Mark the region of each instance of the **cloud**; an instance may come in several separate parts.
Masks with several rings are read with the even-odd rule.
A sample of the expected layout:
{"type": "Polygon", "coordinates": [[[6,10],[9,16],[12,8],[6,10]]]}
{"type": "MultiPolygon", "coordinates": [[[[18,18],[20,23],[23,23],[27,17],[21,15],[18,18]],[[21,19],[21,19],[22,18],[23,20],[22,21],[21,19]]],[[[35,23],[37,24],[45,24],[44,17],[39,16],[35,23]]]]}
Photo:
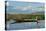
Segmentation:
{"type": "Polygon", "coordinates": [[[30,10],[31,8],[31,6],[27,6],[27,7],[22,8],[22,11],[30,10]]]}
{"type": "Polygon", "coordinates": [[[31,6],[24,6],[26,7],[21,6],[17,6],[16,9],[19,10],[24,11],[32,9],[31,8],[31,6]]]}
{"type": "Polygon", "coordinates": [[[32,12],[44,11],[44,7],[32,7],[32,12]]]}
{"type": "Polygon", "coordinates": [[[27,6],[17,6],[12,8],[17,10],[24,11],[30,11],[34,12],[43,11],[45,9],[43,7],[39,7],[27,6]]]}
{"type": "Polygon", "coordinates": [[[27,9],[25,6],[22,10],[22,11],[26,11],[27,9]]]}

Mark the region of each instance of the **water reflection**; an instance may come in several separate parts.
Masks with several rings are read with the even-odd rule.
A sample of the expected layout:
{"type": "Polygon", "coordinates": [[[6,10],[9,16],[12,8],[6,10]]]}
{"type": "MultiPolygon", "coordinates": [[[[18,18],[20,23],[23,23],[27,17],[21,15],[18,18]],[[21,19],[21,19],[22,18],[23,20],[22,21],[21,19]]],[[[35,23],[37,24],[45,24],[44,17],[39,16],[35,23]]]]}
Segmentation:
{"type": "Polygon", "coordinates": [[[19,30],[24,29],[29,29],[40,28],[44,28],[45,26],[45,21],[44,20],[40,20],[38,24],[36,23],[38,22],[28,22],[16,23],[12,20],[13,21],[8,21],[7,24],[7,30],[17,30],[21,29],[19,30]]]}

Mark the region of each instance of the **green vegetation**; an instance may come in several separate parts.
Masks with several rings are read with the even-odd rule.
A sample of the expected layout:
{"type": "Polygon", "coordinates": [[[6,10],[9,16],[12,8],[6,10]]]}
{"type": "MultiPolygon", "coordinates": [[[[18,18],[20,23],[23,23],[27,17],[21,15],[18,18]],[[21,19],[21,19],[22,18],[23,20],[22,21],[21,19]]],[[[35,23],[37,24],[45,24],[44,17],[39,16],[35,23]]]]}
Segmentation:
{"type": "Polygon", "coordinates": [[[18,20],[22,21],[24,19],[36,19],[36,16],[38,20],[44,20],[45,19],[45,15],[37,15],[25,14],[16,14],[14,15],[10,15],[6,16],[6,20],[13,19],[18,21],[18,20]]]}

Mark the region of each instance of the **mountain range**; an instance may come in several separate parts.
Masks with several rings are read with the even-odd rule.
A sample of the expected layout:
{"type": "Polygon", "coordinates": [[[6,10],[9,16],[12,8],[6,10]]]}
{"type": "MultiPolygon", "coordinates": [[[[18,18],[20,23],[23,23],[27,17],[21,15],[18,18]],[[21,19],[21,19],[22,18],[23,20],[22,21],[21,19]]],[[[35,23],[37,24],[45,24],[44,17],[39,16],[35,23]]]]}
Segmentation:
{"type": "Polygon", "coordinates": [[[40,15],[41,14],[42,15],[46,13],[43,11],[39,11],[41,12],[35,12],[31,14],[36,15],[40,15]]]}

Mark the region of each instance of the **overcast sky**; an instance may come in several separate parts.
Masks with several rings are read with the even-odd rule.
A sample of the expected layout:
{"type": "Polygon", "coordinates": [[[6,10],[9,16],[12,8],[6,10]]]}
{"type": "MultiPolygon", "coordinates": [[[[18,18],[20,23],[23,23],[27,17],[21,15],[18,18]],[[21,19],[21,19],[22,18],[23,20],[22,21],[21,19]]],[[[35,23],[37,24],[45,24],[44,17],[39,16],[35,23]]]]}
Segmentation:
{"type": "Polygon", "coordinates": [[[41,11],[44,11],[44,3],[34,2],[24,2],[12,1],[8,1],[7,4],[7,12],[10,13],[14,14],[15,13],[29,13],[41,11]]]}

